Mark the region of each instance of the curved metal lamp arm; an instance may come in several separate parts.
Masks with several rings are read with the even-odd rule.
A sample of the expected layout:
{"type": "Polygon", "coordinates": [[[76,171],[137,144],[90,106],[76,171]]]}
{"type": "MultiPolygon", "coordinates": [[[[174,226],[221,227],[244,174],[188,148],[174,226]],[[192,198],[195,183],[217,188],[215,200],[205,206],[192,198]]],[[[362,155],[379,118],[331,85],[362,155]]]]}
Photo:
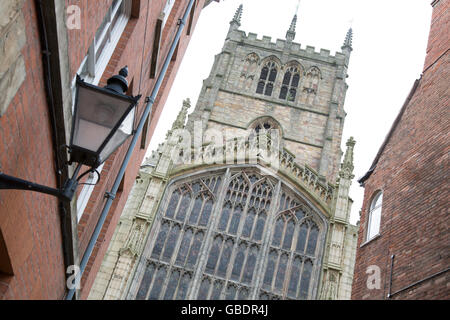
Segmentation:
{"type": "Polygon", "coordinates": [[[66,181],[62,189],[58,189],[49,187],[18,178],[4,174],[0,172],[0,189],[8,189],[23,190],[34,191],[51,195],[55,196],[65,201],[71,201],[75,193],[75,191],[78,185],[77,176],[83,164],[78,164],[73,174],[72,178],[66,181]]]}

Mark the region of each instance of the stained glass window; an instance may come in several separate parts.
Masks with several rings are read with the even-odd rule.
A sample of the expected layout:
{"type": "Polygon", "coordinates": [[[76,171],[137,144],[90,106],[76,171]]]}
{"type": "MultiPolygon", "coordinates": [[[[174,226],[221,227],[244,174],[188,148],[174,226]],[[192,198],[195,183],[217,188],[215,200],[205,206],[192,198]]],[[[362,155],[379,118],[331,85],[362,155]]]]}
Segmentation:
{"type": "MultiPolygon", "coordinates": [[[[228,174],[227,178],[223,175],[210,175],[176,183],[170,187],[161,205],[153,226],[153,236],[149,238],[149,254],[136,291],[136,299],[310,299],[313,286],[317,287],[318,255],[323,247],[322,234],[323,228],[313,210],[305,204],[282,183],[280,188],[275,186],[280,183],[276,178],[263,175],[257,172],[236,170],[228,174]]],[[[260,130],[265,129],[263,120],[260,130]]],[[[266,74],[270,79],[270,69],[266,74]]]]}

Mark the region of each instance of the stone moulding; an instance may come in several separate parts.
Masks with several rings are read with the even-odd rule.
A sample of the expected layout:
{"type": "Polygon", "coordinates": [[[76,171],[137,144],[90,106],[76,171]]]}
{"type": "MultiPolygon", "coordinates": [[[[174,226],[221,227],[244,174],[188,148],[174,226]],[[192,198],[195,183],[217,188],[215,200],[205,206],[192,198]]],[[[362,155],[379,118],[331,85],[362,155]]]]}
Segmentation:
{"type": "Polygon", "coordinates": [[[241,164],[258,164],[270,168],[295,183],[305,191],[322,207],[325,212],[330,213],[335,192],[336,186],[328,182],[313,169],[306,165],[301,165],[296,162],[293,154],[283,147],[278,154],[270,150],[271,144],[270,135],[260,134],[258,138],[265,138],[269,146],[269,151],[265,156],[255,148],[257,148],[251,141],[240,139],[231,139],[226,141],[222,147],[215,147],[210,144],[191,150],[191,157],[189,163],[183,162],[179,164],[174,164],[171,171],[171,176],[183,172],[206,166],[215,166],[241,164]],[[277,165],[273,165],[273,160],[277,161],[277,165]],[[204,159],[209,159],[208,163],[205,163],[204,159]]]}

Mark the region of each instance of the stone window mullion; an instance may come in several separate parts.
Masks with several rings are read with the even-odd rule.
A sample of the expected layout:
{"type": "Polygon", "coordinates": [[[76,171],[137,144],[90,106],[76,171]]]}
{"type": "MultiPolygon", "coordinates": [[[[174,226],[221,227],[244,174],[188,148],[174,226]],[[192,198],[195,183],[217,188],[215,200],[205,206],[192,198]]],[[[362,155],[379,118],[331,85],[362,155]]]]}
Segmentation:
{"type": "MultiPolygon", "coordinates": [[[[201,249],[197,262],[197,267],[194,271],[191,289],[190,292],[188,290],[187,299],[195,299],[198,294],[198,292],[201,282],[202,277],[208,258],[208,254],[215,237],[211,236],[216,227],[217,221],[220,218],[222,210],[222,203],[224,203],[227,187],[230,182],[231,178],[231,173],[229,167],[225,173],[223,178],[221,182],[217,181],[216,180],[216,184],[221,183],[220,187],[221,189],[211,212],[210,219],[204,238],[204,243],[201,249]]],[[[216,269],[218,262],[217,260],[216,269]]],[[[220,253],[219,259],[221,255],[220,253]]],[[[222,245],[223,248],[223,242],[222,245]]]]}
{"type": "Polygon", "coordinates": [[[258,255],[257,261],[254,269],[257,275],[255,282],[254,287],[249,294],[249,298],[253,300],[258,299],[260,288],[261,288],[268,259],[267,259],[270,248],[270,242],[273,231],[276,212],[281,193],[281,181],[278,182],[272,194],[273,194],[272,200],[269,208],[266,212],[265,230],[267,230],[264,235],[261,241],[260,253],[258,255]]]}

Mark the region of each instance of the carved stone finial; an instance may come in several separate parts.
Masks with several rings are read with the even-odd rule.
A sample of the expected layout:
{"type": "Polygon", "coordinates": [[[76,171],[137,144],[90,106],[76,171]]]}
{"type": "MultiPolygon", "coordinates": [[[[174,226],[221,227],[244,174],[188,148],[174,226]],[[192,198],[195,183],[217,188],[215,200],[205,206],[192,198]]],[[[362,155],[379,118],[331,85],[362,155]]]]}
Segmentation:
{"type": "Polygon", "coordinates": [[[231,22],[229,23],[236,23],[239,27],[240,25],[243,9],[243,6],[241,3],[236,11],[234,16],[231,22]]]}
{"type": "Polygon", "coordinates": [[[341,49],[350,48],[348,49],[352,50],[352,42],[353,32],[351,27],[350,27],[347,33],[345,38],[344,43],[341,49]]]}
{"type": "Polygon", "coordinates": [[[351,179],[354,177],[353,172],[354,167],[353,162],[353,157],[354,147],[356,143],[356,142],[353,137],[350,137],[347,142],[346,144],[347,148],[346,152],[344,156],[344,159],[341,165],[340,176],[344,178],[351,179]]]}
{"type": "Polygon", "coordinates": [[[297,14],[295,14],[291,22],[291,24],[286,34],[286,39],[289,41],[293,41],[295,37],[296,33],[295,31],[296,27],[297,18],[297,14]]]}
{"type": "Polygon", "coordinates": [[[183,103],[182,107],[176,119],[173,124],[171,129],[167,132],[166,138],[169,137],[173,130],[179,129],[183,129],[185,124],[185,122],[187,115],[188,110],[191,106],[191,103],[189,98],[188,98],[183,101],[183,103]]]}

